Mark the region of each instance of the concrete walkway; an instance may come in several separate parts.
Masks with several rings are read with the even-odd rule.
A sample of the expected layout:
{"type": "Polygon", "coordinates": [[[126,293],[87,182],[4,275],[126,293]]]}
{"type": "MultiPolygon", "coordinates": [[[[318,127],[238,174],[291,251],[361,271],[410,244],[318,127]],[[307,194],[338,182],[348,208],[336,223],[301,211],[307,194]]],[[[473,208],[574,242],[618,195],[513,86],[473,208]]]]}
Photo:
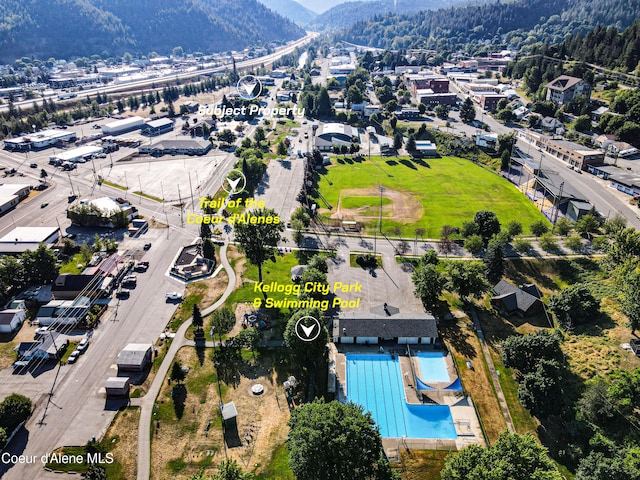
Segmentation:
{"type": "MultiPolygon", "coordinates": [[[[182,346],[195,345],[193,341],[185,339],[185,334],[193,318],[189,318],[179,327],[163,361],[146,395],[139,399],[132,400],[131,405],[141,405],[141,411],[138,432],[137,480],[146,480],[150,479],[151,455],[151,425],[153,410],[157,397],[177,353],[182,346]]],[[[228,284],[226,290],[216,303],[201,312],[204,317],[223,305],[229,295],[233,292],[236,282],[236,275],[227,258],[227,243],[220,250],[220,260],[228,275],[228,284]]],[[[208,346],[213,346],[214,342],[206,342],[208,346]]]]}
{"type": "Polygon", "coordinates": [[[471,314],[481,345],[484,357],[491,373],[491,377],[505,421],[510,432],[515,432],[515,430],[505,397],[500,384],[498,375],[496,371],[487,345],[486,344],[484,334],[475,307],[470,306],[471,314]]]}

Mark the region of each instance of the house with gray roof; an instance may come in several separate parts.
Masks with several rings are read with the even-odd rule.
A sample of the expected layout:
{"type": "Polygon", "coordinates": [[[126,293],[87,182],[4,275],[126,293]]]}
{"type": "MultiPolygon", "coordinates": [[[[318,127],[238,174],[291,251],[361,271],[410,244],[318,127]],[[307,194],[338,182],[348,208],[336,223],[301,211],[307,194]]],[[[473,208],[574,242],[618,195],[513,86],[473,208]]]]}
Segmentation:
{"type": "Polygon", "coordinates": [[[540,310],[543,306],[542,302],[540,299],[542,295],[536,285],[532,284],[524,284],[518,287],[502,280],[492,288],[493,296],[491,300],[491,305],[502,314],[507,316],[516,315],[524,318],[540,310]]]}
{"type": "Polygon", "coordinates": [[[401,312],[399,308],[385,303],[371,308],[369,312],[354,311],[342,312],[333,320],[332,335],[334,343],[353,344],[376,344],[386,340],[400,344],[433,344],[438,337],[437,322],[433,315],[422,312],[401,312]]]}

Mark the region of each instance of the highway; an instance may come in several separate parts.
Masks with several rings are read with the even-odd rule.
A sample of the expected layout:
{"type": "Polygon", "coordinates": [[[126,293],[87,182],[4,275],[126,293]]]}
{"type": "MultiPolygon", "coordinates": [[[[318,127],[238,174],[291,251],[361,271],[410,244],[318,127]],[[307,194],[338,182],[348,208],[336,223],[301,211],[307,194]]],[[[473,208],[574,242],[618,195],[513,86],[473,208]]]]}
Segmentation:
{"type": "MultiPolygon", "coordinates": [[[[109,94],[127,92],[132,93],[156,85],[204,76],[208,76],[226,71],[230,65],[223,65],[190,72],[179,73],[170,76],[148,79],[117,85],[108,85],[95,88],[91,88],[77,92],[84,97],[99,94],[109,94]]],[[[294,51],[298,47],[302,46],[318,36],[318,32],[307,32],[307,35],[278,49],[273,53],[252,59],[239,62],[236,63],[236,70],[244,70],[263,65],[270,65],[275,60],[294,51]]],[[[15,107],[30,108],[35,103],[42,104],[43,98],[14,102],[15,107]]],[[[0,105],[0,112],[8,111],[8,105],[0,105]]],[[[69,103],[75,103],[78,99],[72,99],[69,103]]]]}

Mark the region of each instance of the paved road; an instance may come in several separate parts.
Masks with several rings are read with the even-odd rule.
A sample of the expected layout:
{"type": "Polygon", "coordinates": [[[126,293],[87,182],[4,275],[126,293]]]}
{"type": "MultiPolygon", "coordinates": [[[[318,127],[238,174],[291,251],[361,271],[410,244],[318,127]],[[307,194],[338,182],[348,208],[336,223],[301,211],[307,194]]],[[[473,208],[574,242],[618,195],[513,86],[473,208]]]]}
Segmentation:
{"type": "MultiPolygon", "coordinates": [[[[150,428],[155,401],[172,364],[174,357],[181,347],[190,343],[185,337],[185,333],[191,322],[192,318],[188,318],[179,328],[147,394],[143,398],[141,402],[142,407],[138,430],[137,479],[142,480],[150,479],[151,455],[151,432],[150,428]]],[[[227,258],[227,244],[220,249],[220,260],[228,275],[228,284],[224,293],[214,305],[202,311],[204,317],[223,305],[229,295],[233,292],[236,282],[236,275],[227,258]]]]}

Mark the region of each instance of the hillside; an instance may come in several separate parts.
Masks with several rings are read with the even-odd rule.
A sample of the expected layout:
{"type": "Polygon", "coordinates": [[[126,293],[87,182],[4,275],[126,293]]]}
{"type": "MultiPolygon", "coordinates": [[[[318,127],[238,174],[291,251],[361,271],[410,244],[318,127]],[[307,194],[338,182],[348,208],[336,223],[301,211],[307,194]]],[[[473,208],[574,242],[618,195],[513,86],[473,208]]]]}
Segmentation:
{"type": "Polygon", "coordinates": [[[520,46],[541,41],[559,42],[563,40],[565,35],[591,30],[597,25],[616,25],[619,29],[630,25],[640,14],[640,3],[636,0],[520,0],[508,3],[504,2],[443,9],[432,12],[422,12],[410,15],[389,14],[377,16],[370,20],[357,22],[337,38],[355,43],[390,49],[417,47],[431,48],[444,45],[450,48],[459,48],[471,43],[491,41],[495,44],[520,46]]]}
{"type": "Polygon", "coordinates": [[[313,19],[317,16],[316,13],[310,10],[294,0],[258,0],[270,9],[282,16],[300,25],[305,25],[311,23],[313,19]]]}
{"type": "Polygon", "coordinates": [[[363,21],[385,13],[406,14],[417,12],[423,10],[434,10],[455,5],[471,3],[469,0],[394,0],[382,0],[378,1],[351,1],[340,4],[332,8],[317,16],[311,24],[313,28],[323,30],[330,30],[334,29],[347,28],[359,21],[363,21]]]}
{"type": "Polygon", "coordinates": [[[298,2],[306,8],[314,12],[319,13],[325,12],[327,10],[348,0],[298,0],[298,2]]]}
{"type": "Polygon", "coordinates": [[[97,54],[118,55],[125,52],[146,54],[151,51],[166,52],[179,45],[186,51],[202,51],[207,52],[240,49],[248,45],[296,39],[304,35],[304,31],[292,22],[283,18],[255,0],[4,0],[0,16],[0,62],[10,62],[22,56],[68,58],[74,56],[97,54]]]}

